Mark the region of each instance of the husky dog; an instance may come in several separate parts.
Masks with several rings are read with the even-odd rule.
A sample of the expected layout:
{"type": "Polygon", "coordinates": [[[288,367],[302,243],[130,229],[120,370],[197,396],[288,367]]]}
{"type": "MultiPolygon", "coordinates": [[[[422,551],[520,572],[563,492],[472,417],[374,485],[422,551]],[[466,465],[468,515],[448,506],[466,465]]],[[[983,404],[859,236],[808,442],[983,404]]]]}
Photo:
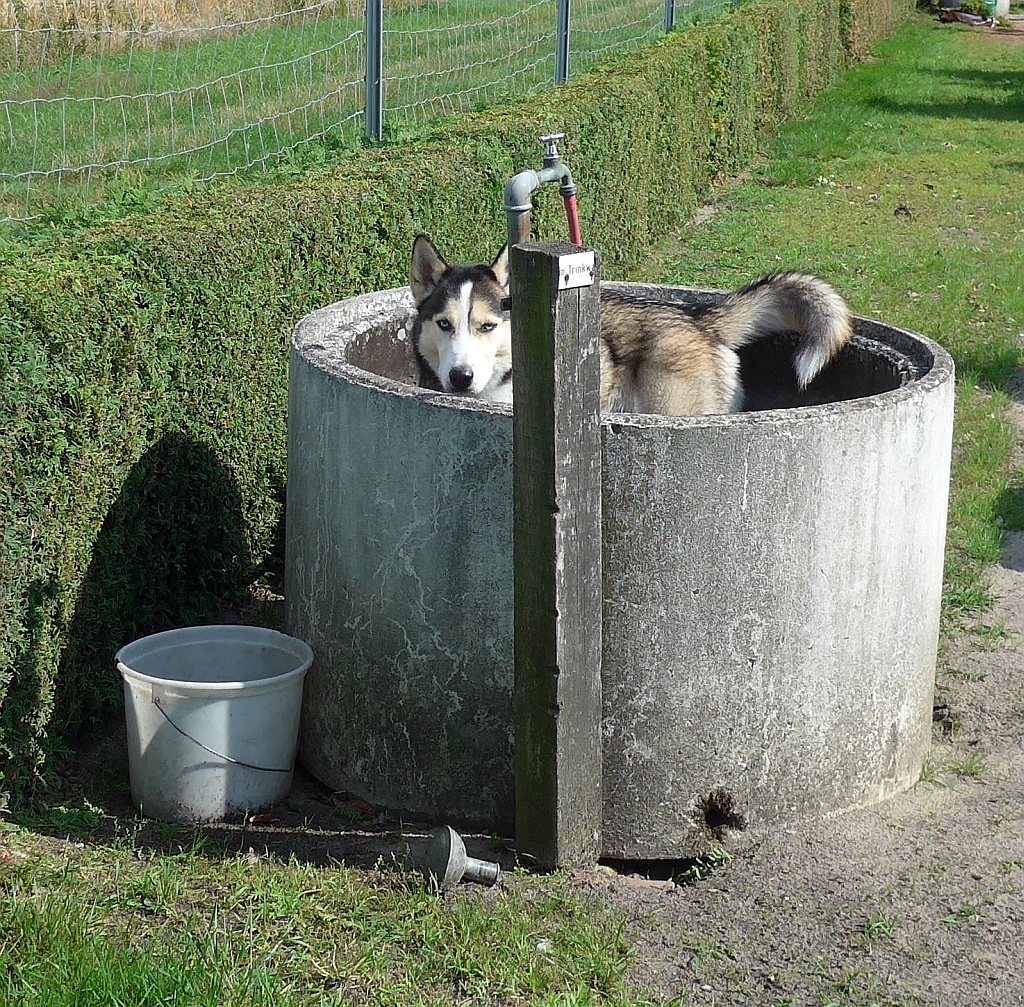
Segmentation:
{"type": "MultiPolygon", "coordinates": [[[[674,415],[692,415],[741,411],[744,399],[737,350],[758,340],[793,331],[800,337],[793,361],[799,388],[803,390],[851,337],[851,319],[848,306],[838,292],[822,279],[801,273],[785,272],[761,277],[711,305],[690,306],[654,301],[606,288],[601,290],[601,402],[603,411],[628,405],[630,411],[674,415]]],[[[512,402],[511,334],[508,313],[501,310],[509,285],[507,246],[490,265],[449,265],[426,235],[415,238],[409,281],[417,308],[412,337],[424,387],[496,402],[512,402]]]]}

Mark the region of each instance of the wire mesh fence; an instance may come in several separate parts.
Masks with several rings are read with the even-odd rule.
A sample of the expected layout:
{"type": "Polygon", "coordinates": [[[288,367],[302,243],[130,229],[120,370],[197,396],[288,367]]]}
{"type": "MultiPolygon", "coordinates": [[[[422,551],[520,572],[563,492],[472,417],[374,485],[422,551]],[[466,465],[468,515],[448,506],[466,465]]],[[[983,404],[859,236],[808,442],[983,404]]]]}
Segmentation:
{"type": "Polygon", "coordinates": [[[580,74],[605,56],[656,39],[674,19],[676,24],[730,7],[732,0],[0,0],[0,221],[29,220],[67,199],[83,204],[109,196],[114,188],[162,181],[206,180],[263,164],[316,139],[354,145],[366,131],[373,137],[380,128],[380,116],[390,124],[414,125],[426,118],[536,91],[551,85],[559,73],[580,74]],[[380,65],[377,131],[366,116],[370,99],[367,68],[372,57],[380,65]],[[376,4],[380,34],[367,32],[367,13],[376,4]]]}
{"type": "Polygon", "coordinates": [[[638,3],[627,0],[578,0],[571,6],[571,23],[569,73],[573,74],[585,71],[607,56],[627,48],[653,40],[665,30],[665,3],[638,3]]]}
{"type": "Polygon", "coordinates": [[[551,0],[512,4],[467,0],[434,0],[385,18],[383,34],[384,114],[406,122],[434,114],[466,110],[491,100],[528,93],[550,84],[553,78],[555,25],[551,0]]]}
{"type": "Polygon", "coordinates": [[[84,198],[111,178],[131,179],[140,175],[205,180],[263,163],[298,144],[346,127],[357,137],[363,87],[363,20],[343,0],[320,0],[286,9],[238,0],[192,0],[191,7],[168,0],[90,0],[82,5],[31,0],[0,17],[0,218],[24,219],[69,195],[84,198]]]}

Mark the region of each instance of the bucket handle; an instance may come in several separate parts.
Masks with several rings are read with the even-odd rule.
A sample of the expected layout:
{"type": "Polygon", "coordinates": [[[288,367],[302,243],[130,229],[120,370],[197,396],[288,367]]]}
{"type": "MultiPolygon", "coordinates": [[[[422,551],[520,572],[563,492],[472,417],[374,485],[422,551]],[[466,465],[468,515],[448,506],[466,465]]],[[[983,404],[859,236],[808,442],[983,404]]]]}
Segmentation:
{"type": "Polygon", "coordinates": [[[292,769],[269,768],[252,764],[226,756],[215,751],[193,737],[172,721],[170,717],[161,704],[158,696],[154,695],[152,701],[169,725],[181,735],[192,742],[205,751],[229,763],[254,770],[271,773],[291,773],[292,769]]]}

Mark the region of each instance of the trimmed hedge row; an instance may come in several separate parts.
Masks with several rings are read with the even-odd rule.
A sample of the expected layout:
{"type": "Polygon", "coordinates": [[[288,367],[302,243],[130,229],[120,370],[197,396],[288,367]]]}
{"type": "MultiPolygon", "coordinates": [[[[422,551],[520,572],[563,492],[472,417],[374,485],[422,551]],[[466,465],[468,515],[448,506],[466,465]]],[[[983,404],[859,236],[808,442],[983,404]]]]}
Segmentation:
{"type": "MultiPolygon", "coordinates": [[[[118,646],[143,633],[209,619],[236,599],[275,548],[281,525],[285,476],[287,342],[294,323],[311,309],[355,293],[404,283],[411,238],[422,228],[459,258],[493,257],[505,229],[499,197],[509,176],[538,160],[537,135],[555,127],[568,133],[567,157],[580,187],[583,234],[604,253],[607,275],[622,275],[666,232],[684,222],[709,184],[744,167],[761,140],[913,8],[907,0],[766,0],[715,23],[685,30],[548,94],[441,125],[414,142],[350,154],[293,180],[227,185],[172,199],[157,213],[5,247],[0,275],[0,514],[0,772],[16,791],[41,775],[48,755],[109,709],[120,688],[110,657],[118,646]]],[[[558,194],[541,193],[535,216],[537,234],[562,236],[558,194]]]]}

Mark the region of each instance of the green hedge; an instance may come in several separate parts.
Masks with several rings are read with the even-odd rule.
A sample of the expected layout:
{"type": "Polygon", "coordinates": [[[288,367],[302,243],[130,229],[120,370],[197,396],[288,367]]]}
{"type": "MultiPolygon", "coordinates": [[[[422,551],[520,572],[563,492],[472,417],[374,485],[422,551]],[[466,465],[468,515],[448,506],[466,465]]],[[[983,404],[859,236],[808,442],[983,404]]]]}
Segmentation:
{"type": "MultiPolygon", "coordinates": [[[[538,161],[537,135],[555,127],[569,134],[564,148],[579,185],[584,240],[603,250],[607,275],[624,275],[661,236],[683,223],[710,184],[741,169],[779,120],[792,115],[912,8],[905,0],[767,0],[714,23],[687,29],[539,98],[459,118],[414,140],[360,152],[292,178],[226,185],[172,198],[158,210],[70,234],[67,230],[0,248],[0,466],[4,470],[0,574],[0,771],[16,791],[44,775],[48,755],[109,710],[120,687],[110,659],[116,647],[146,632],[209,619],[237,598],[268,556],[279,554],[285,460],[287,339],[294,324],[307,311],[347,295],[404,283],[411,239],[422,228],[458,258],[493,257],[505,229],[499,198],[508,176],[538,161]]],[[[537,232],[555,237],[564,233],[557,194],[544,193],[537,201],[537,232]]]]}

